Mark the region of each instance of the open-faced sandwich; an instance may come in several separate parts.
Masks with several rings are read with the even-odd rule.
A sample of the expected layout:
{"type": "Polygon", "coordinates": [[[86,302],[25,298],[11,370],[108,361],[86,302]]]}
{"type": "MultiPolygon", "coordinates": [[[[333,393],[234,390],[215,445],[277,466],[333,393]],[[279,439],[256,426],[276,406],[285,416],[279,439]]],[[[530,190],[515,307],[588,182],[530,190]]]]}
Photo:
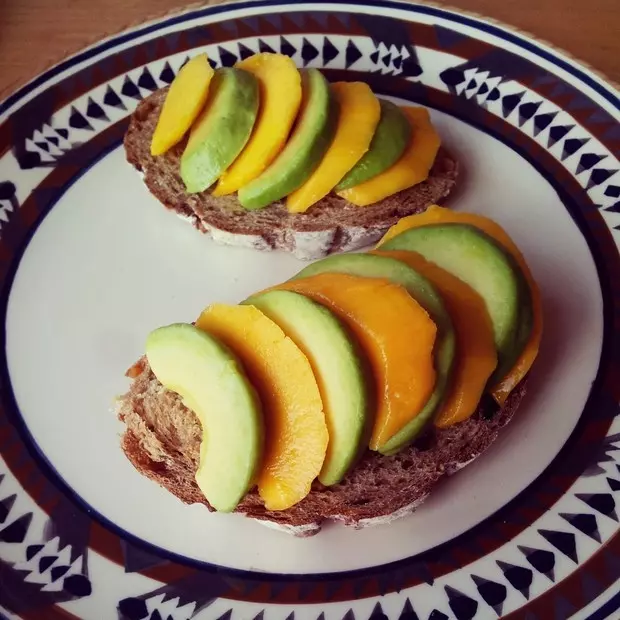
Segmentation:
{"type": "Polygon", "coordinates": [[[526,377],[538,353],[543,328],[538,289],[521,254],[504,230],[488,218],[432,206],[425,213],[406,217],[388,231],[374,252],[333,255],[311,264],[292,279],[235,305],[213,304],[192,323],[161,327],[148,336],[145,356],[128,370],[133,383],[119,402],[119,416],[126,426],[121,447],[137,470],[188,503],[201,503],[211,510],[235,511],[298,535],[314,535],[325,521],[336,520],[357,527],[390,521],[413,511],[441,480],[469,463],[487,449],[514,415],[525,392],[526,377]]]}
{"type": "Polygon", "coordinates": [[[263,53],[249,57],[232,67],[213,70],[205,54],[192,58],[180,71],[169,88],[158,90],[142,101],[131,117],[124,143],[128,161],[143,174],[148,189],[164,205],[218,242],[265,250],[278,249],[294,253],[298,258],[313,259],[338,251],[355,250],[375,242],[402,217],[417,213],[445,198],[454,187],[459,165],[444,149],[425,107],[400,107],[376,96],[363,82],[328,82],[318,69],[299,70],[287,55],[263,53]]]}

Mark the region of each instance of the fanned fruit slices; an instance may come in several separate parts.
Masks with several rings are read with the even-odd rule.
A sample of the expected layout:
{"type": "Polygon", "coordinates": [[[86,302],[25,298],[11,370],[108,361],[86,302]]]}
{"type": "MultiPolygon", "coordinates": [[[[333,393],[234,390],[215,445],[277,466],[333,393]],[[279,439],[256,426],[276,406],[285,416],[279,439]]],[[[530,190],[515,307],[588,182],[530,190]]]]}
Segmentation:
{"type": "Polygon", "coordinates": [[[238,202],[247,210],[262,209],[282,199],[290,213],[304,213],[332,192],[362,208],[425,181],[428,177],[440,147],[440,139],[432,124],[428,111],[420,107],[402,107],[376,96],[367,84],[360,82],[338,82],[330,84],[319,70],[313,68],[299,70],[288,56],[272,53],[258,53],[238,62],[235,66],[213,70],[205,54],[192,58],[171,84],[151,143],[151,154],[158,157],[187,136],[178,171],[188,193],[210,192],[217,197],[237,193],[238,202]]]}
{"type": "Polygon", "coordinates": [[[213,508],[231,512],[255,485],[268,510],[285,510],[303,500],[317,482],[325,486],[339,484],[367,449],[390,456],[412,443],[429,424],[441,429],[461,423],[476,413],[486,392],[501,405],[529,371],[538,353],[542,331],[542,313],[539,291],[524,258],[506,232],[489,218],[433,206],[425,213],[403,219],[389,231],[374,252],[332,256],[307,266],[293,279],[254,295],[237,306],[218,304],[207,307],[194,324],[177,324],[157,329],[148,337],[146,355],[153,371],[164,387],[181,395],[186,406],[195,412],[204,429],[196,481],[213,508]]]}

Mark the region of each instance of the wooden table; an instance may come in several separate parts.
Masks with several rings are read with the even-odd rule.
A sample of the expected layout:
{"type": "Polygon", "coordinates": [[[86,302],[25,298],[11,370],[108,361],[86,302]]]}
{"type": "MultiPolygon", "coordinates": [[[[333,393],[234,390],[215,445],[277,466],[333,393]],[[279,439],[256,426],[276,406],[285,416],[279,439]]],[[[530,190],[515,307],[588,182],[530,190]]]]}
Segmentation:
{"type": "MultiPolygon", "coordinates": [[[[160,16],[188,5],[188,0],[95,0],[91,2],[83,0],[0,0],[0,99],[41,71],[90,43],[149,18],[160,16]]],[[[588,64],[615,82],[620,84],[620,0],[481,0],[450,0],[451,6],[488,16],[527,32],[564,50],[588,64]]]]}

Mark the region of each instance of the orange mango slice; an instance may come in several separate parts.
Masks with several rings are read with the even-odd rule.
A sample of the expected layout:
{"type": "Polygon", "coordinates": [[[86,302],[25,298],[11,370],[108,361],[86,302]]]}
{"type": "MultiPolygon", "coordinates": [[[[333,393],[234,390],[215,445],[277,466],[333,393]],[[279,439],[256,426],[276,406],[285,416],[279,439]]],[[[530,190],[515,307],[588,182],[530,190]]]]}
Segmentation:
{"type": "Polygon", "coordinates": [[[320,392],[309,361],[291,339],[272,321],[253,306],[232,306],[217,304],[205,309],[195,325],[219,339],[234,352],[241,361],[251,382],[262,400],[265,423],[265,444],[264,459],[257,482],[259,492],[268,510],[285,510],[302,500],[309,492],[313,481],[321,471],[327,449],[328,435],[320,392]]]}
{"type": "Polygon", "coordinates": [[[437,427],[444,428],[467,419],[476,411],[488,381],[497,365],[497,354],[495,346],[492,324],[484,301],[478,293],[455,276],[414,252],[402,251],[380,251],[379,254],[391,257],[406,263],[428,279],[437,289],[442,297],[453,322],[455,332],[457,353],[450,385],[447,395],[436,415],[434,422],[437,427]]]}
{"type": "Polygon", "coordinates": [[[366,278],[337,273],[325,273],[302,279],[289,281],[276,287],[301,293],[332,310],[352,331],[367,354],[377,385],[377,398],[376,415],[369,448],[377,450],[421,411],[433,392],[436,376],[433,361],[433,351],[436,335],[436,326],[425,311],[401,286],[393,284],[386,280],[366,278]]]}
{"type": "Polygon", "coordinates": [[[386,233],[379,246],[389,239],[413,227],[442,223],[461,223],[475,226],[493,238],[509,252],[520,267],[529,287],[532,301],[533,315],[533,324],[529,339],[512,369],[495,385],[491,386],[491,393],[498,404],[503,405],[511,392],[525,376],[532,366],[538,354],[543,329],[542,304],[539,289],[525,260],[518,248],[509,236],[497,223],[486,217],[476,214],[453,211],[433,204],[423,213],[403,218],[386,233]]]}
{"type": "Polygon", "coordinates": [[[182,139],[202,110],[207,100],[210,83],[214,73],[206,54],[201,54],[194,57],[183,66],[173,81],[166,96],[151,143],[151,155],[155,156],[163,154],[182,139]]]}
{"type": "Polygon", "coordinates": [[[308,208],[328,194],[367,151],[380,117],[381,108],[377,98],[367,84],[360,82],[337,82],[330,85],[339,106],[338,122],[335,135],[329,148],[318,166],[307,181],[298,189],[289,195],[286,202],[289,212],[296,213],[305,212],[308,208]]]}
{"type": "Polygon", "coordinates": [[[415,185],[427,179],[435,159],[441,143],[439,136],[433,127],[427,109],[419,107],[402,107],[402,111],[407,117],[412,126],[412,134],[410,142],[400,159],[392,166],[382,173],[365,182],[351,188],[338,192],[339,196],[358,206],[367,206],[415,185]]]}
{"type": "Polygon", "coordinates": [[[256,178],[264,171],[280,152],[286,142],[300,107],[302,98],[301,76],[293,61],[287,55],[267,53],[259,53],[237,63],[235,67],[251,73],[258,79],[260,91],[260,109],[251,137],[243,150],[233,163],[221,176],[213,192],[216,197],[233,193],[256,178]]]}

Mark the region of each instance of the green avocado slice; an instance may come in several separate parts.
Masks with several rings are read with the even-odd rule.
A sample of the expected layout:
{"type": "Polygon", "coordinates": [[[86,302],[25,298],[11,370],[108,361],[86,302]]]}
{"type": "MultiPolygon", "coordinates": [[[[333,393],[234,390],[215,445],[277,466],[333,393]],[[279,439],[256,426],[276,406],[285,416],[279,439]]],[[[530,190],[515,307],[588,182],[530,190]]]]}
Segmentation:
{"type": "Polygon", "coordinates": [[[407,118],[398,106],[389,101],[380,99],[381,116],[368,150],[355,165],[336,186],[335,191],[341,191],[360,184],[380,174],[389,168],[401,157],[411,138],[412,128],[407,118]]]}
{"type": "Polygon", "coordinates": [[[203,427],[199,466],[196,475],[197,484],[215,510],[226,512],[232,512],[252,485],[261,461],[264,435],[262,410],[258,397],[235,356],[217,339],[190,324],[174,324],[154,330],[147,338],[146,356],[153,372],[163,386],[181,396],[186,406],[195,412],[203,427]]]}
{"type": "Polygon", "coordinates": [[[204,109],[192,127],[187,145],[182,155],[180,165],[180,174],[188,192],[192,193],[201,192],[209,188],[230,165],[241,151],[249,138],[257,116],[259,101],[258,80],[250,73],[236,68],[223,68],[217,70],[210,86],[208,99],[204,109]]]}
{"type": "Polygon", "coordinates": [[[260,209],[283,198],[297,189],[310,177],[330,145],[336,130],[338,111],[337,101],[332,94],[328,83],[324,76],[317,69],[308,69],[302,72],[302,104],[295,127],[286,145],[271,165],[258,177],[240,189],[238,193],[238,199],[242,206],[249,210],[260,209]]]}
{"type": "Polygon", "coordinates": [[[308,357],[315,375],[322,397],[329,435],[329,442],[325,461],[318,480],[326,486],[337,484],[355,464],[367,446],[372,425],[373,385],[366,377],[367,363],[357,342],[347,328],[331,311],[301,294],[290,291],[273,290],[255,295],[244,302],[255,306],[279,326],[308,357]]]}

